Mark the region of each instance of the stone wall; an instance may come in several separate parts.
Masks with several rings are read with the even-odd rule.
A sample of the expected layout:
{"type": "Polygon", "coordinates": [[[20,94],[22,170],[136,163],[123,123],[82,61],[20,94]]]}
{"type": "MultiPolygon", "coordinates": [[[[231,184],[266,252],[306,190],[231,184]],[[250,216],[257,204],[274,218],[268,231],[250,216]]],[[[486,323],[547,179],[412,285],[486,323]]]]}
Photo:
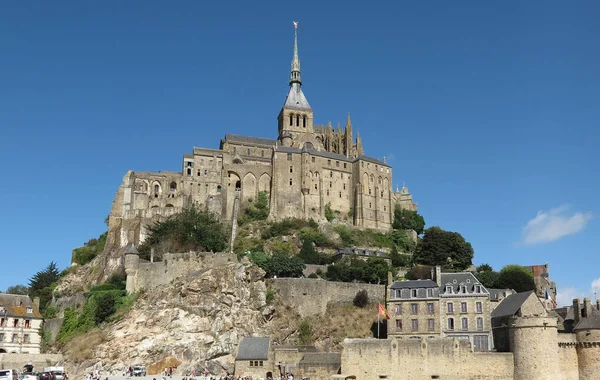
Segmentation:
{"type": "Polygon", "coordinates": [[[342,373],[347,376],[351,375],[362,380],[402,380],[433,379],[456,380],[472,379],[483,380],[513,380],[513,355],[509,353],[473,352],[469,342],[446,338],[432,338],[434,339],[401,341],[397,339],[378,340],[374,339],[345,339],[342,357],[342,373]]]}
{"type": "Polygon", "coordinates": [[[63,362],[63,356],[59,354],[37,354],[33,355],[25,354],[0,354],[0,369],[11,369],[22,370],[25,364],[30,363],[34,366],[34,372],[43,371],[44,367],[48,366],[61,365],[63,362]]]}
{"type": "MultiPolygon", "coordinates": [[[[237,258],[234,254],[224,253],[198,253],[190,252],[188,253],[164,254],[162,262],[139,262],[136,272],[131,280],[128,272],[128,292],[132,293],[142,289],[147,291],[160,286],[164,286],[188,272],[196,266],[198,270],[206,270],[213,267],[217,267],[232,262],[237,262],[237,258]]],[[[127,256],[133,256],[139,261],[139,257],[132,255],[127,256]]]]}
{"type": "Polygon", "coordinates": [[[385,285],[355,283],[333,282],[320,279],[294,278],[268,279],[268,287],[276,291],[277,297],[281,297],[291,304],[295,305],[297,312],[303,316],[322,314],[326,312],[327,306],[331,304],[348,303],[352,303],[357,292],[364,289],[368,292],[370,302],[383,302],[385,295],[385,285]]]}
{"type": "Polygon", "coordinates": [[[576,344],[577,346],[576,336],[573,334],[558,334],[559,356],[559,361],[560,369],[565,379],[572,380],[579,380],[579,370],[576,344]]]}

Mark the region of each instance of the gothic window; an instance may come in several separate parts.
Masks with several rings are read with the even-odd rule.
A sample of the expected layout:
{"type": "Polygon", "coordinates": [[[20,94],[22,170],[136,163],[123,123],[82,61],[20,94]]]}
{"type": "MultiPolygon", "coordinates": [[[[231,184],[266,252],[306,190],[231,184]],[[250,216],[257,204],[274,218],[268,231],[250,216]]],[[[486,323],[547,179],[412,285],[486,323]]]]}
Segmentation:
{"type": "Polygon", "coordinates": [[[369,208],[373,207],[372,206],[372,204],[370,201],[369,203],[369,208]]]}
{"type": "Polygon", "coordinates": [[[330,188],[332,188],[332,182],[330,180],[330,184],[329,182],[330,185],[330,188]]]}
{"type": "Polygon", "coordinates": [[[384,204],[384,211],[386,211],[386,206],[384,204]]]}
{"type": "Polygon", "coordinates": [[[344,179],[344,173],[341,173],[341,179],[344,179]]]}
{"type": "Polygon", "coordinates": [[[218,185],[217,188],[217,193],[221,193],[222,190],[221,185],[218,185]]]}
{"type": "Polygon", "coordinates": [[[371,189],[370,187],[368,191],[369,195],[371,195],[371,189]]]}
{"type": "Polygon", "coordinates": [[[296,118],[296,126],[299,126],[300,124],[300,115],[297,115],[296,118]]]}
{"type": "Polygon", "coordinates": [[[339,167],[339,163],[340,165],[339,161],[336,161],[336,167],[339,167]]]}
{"type": "Polygon", "coordinates": [[[333,171],[330,171],[330,178],[333,178],[333,171]]]}
{"type": "Polygon", "coordinates": [[[370,182],[374,182],[374,177],[372,174],[370,177],[370,182]]]}
{"type": "Polygon", "coordinates": [[[199,168],[197,171],[197,176],[200,176],[201,175],[201,171],[199,168]]]}
{"type": "Polygon", "coordinates": [[[306,116],[303,116],[303,128],[306,128],[306,116]]]}
{"type": "Polygon", "coordinates": [[[170,187],[171,194],[172,192],[173,194],[176,190],[177,186],[176,182],[171,182],[170,187]]]}
{"type": "Polygon", "coordinates": [[[187,168],[187,175],[190,176],[191,176],[192,172],[192,169],[191,168],[187,168]]]}
{"type": "Polygon", "coordinates": [[[345,170],[347,167],[347,163],[344,163],[343,166],[345,170]]]}
{"type": "Polygon", "coordinates": [[[204,176],[207,176],[208,172],[207,170],[204,170],[204,176]]]}
{"type": "Polygon", "coordinates": [[[380,192],[380,197],[383,197],[384,195],[383,191],[380,192]]]}
{"type": "Polygon", "coordinates": [[[292,126],[293,124],[293,116],[294,115],[290,114],[289,119],[289,125],[292,126]]]}
{"type": "Polygon", "coordinates": [[[339,198],[342,198],[342,194],[343,193],[339,192],[339,198]]]}

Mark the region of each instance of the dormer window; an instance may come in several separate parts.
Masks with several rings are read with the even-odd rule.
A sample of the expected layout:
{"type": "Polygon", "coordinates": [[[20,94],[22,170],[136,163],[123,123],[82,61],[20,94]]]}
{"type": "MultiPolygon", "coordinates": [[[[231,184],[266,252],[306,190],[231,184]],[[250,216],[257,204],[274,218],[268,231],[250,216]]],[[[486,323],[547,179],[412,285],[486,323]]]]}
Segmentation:
{"type": "Polygon", "coordinates": [[[29,314],[33,313],[33,308],[31,307],[27,307],[26,310],[27,313],[29,314]]]}
{"type": "Polygon", "coordinates": [[[452,286],[450,285],[446,285],[446,289],[445,292],[450,294],[453,293],[452,288],[452,286]]]}
{"type": "Polygon", "coordinates": [[[464,285],[460,285],[460,291],[461,293],[465,293],[467,292],[466,290],[466,286],[464,285]]]}
{"type": "Polygon", "coordinates": [[[411,297],[413,298],[417,298],[418,294],[418,293],[417,289],[411,289],[411,297]]]}
{"type": "Polygon", "coordinates": [[[481,287],[481,285],[475,285],[475,293],[480,293],[482,292],[481,287]]]}

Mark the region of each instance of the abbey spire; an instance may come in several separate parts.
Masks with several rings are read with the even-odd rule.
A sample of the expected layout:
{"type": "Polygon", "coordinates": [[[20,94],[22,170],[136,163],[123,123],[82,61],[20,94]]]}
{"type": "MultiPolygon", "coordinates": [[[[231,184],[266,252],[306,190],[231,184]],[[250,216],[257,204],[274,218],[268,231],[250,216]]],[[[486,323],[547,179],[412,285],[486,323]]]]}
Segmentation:
{"type": "Polygon", "coordinates": [[[290,108],[311,110],[311,108],[301,89],[300,61],[298,51],[298,22],[294,21],[294,48],[293,57],[291,65],[290,82],[289,80],[290,89],[285,103],[283,108],[290,108]]]}
{"type": "Polygon", "coordinates": [[[298,55],[298,39],[297,34],[298,22],[293,20],[294,28],[294,48],[293,59],[291,65],[290,84],[297,83],[301,85],[300,66],[300,61],[298,55]]]}

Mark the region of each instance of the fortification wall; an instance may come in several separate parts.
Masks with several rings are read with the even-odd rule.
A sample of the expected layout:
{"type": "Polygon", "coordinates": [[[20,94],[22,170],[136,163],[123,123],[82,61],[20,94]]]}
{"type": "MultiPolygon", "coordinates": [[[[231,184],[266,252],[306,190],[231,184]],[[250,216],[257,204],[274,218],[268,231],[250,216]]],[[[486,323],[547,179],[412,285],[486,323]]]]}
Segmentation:
{"type": "Polygon", "coordinates": [[[579,380],[597,380],[600,375],[600,330],[584,330],[580,331],[577,331],[577,351],[579,363],[579,380]]]}
{"type": "Polygon", "coordinates": [[[160,286],[164,286],[168,284],[173,280],[186,274],[192,269],[200,269],[224,265],[230,262],[237,262],[237,258],[234,254],[226,253],[200,253],[191,252],[187,253],[165,254],[162,261],[152,263],[146,262],[140,262],[133,280],[131,290],[128,286],[128,291],[133,292],[143,289],[147,291],[160,286]]]}
{"type": "Polygon", "coordinates": [[[422,340],[408,340],[388,339],[384,340],[370,339],[344,339],[344,349],[342,353],[342,371],[344,375],[353,375],[362,380],[404,380],[431,379],[460,380],[470,379],[485,380],[513,380],[513,355],[509,353],[487,353],[473,352],[469,342],[456,339],[442,338],[422,340]]]}
{"type": "Polygon", "coordinates": [[[320,279],[298,278],[284,278],[280,279],[272,279],[268,280],[267,284],[271,289],[275,290],[277,294],[291,304],[297,306],[297,312],[303,316],[317,315],[325,313],[328,305],[342,303],[351,303],[357,292],[364,289],[368,293],[370,302],[383,301],[385,296],[385,286],[383,285],[356,283],[333,282],[320,279]]]}
{"type": "Polygon", "coordinates": [[[510,345],[513,352],[515,369],[514,380],[558,380],[562,379],[569,380],[562,376],[560,369],[559,359],[557,329],[557,321],[556,317],[539,317],[510,317],[509,322],[510,329],[509,333],[510,345]]]}
{"type": "Polygon", "coordinates": [[[23,370],[23,366],[28,363],[31,363],[34,367],[34,372],[43,371],[44,366],[45,367],[64,363],[63,355],[59,354],[0,354],[0,369],[10,369],[23,370]]]}
{"type": "Polygon", "coordinates": [[[577,350],[576,348],[577,342],[575,334],[558,334],[559,358],[559,364],[561,372],[563,375],[564,379],[573,380],[579,380],[579,372],[577,350]]]}

